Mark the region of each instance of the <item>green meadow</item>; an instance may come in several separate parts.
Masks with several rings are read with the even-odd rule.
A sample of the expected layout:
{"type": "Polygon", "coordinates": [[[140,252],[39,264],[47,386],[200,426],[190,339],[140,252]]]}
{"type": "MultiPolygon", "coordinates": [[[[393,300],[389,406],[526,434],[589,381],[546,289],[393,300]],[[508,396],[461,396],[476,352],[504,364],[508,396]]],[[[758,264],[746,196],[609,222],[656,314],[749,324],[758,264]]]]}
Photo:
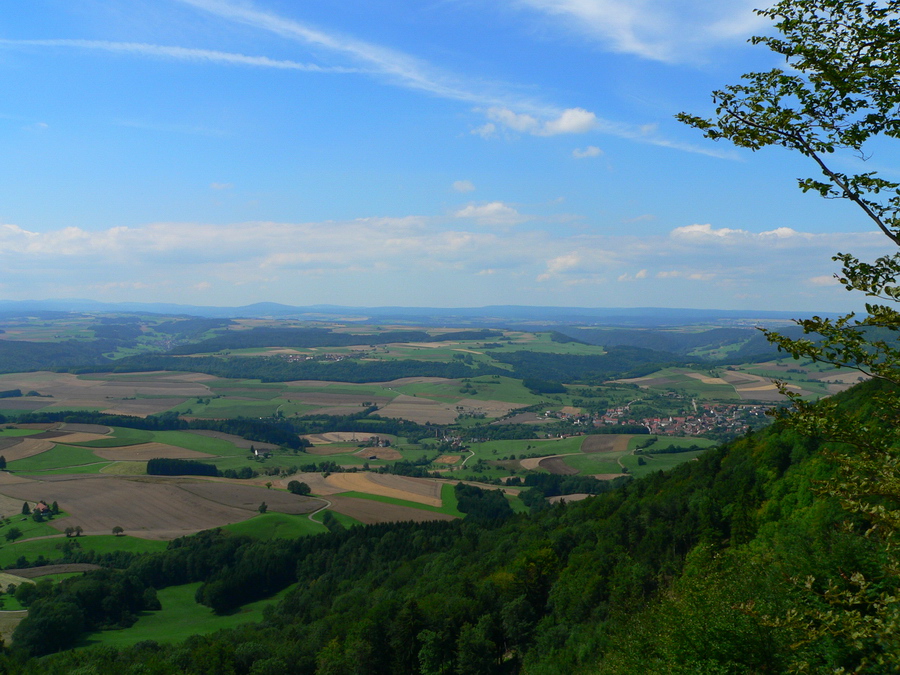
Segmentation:
{"type": "Polygon", "coordinates": [[[160,643],[168,643],[180,641],[191,635],[204,635],[250,622],[262,621],[264,607],[276,602],[290,591],[290,587],[270,598],[245,605],[233,614],[221,616],[214,614],[210,608],[195,602],[194,597],[201,583],[189,584],[161,589],[157,593],[162,609],[155,612],[143,612],[134,625],[128,629],[94,632],[87,635],[82,647],[100,645],[118,647],[123,647],[150,640],[160,643]]]}

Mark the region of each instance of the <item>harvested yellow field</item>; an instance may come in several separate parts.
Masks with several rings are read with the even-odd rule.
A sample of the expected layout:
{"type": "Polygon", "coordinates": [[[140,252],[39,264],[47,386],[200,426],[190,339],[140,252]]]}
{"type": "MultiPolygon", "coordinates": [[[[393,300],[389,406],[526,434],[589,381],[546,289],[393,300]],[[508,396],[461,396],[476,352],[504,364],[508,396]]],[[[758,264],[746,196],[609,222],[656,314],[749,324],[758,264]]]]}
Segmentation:
{"type": "Polygon", "coordinates": [[[440,497],[441,484],[434,480],[413,478],[388,474],[375,474],[366,472],[332,474],[324,481],[343,491],[353,491],[411,501],[438,507],[442,506],[442,501],[440,497]]]}
{"type": "Polygon", "coordinates": [[[547,499],[552,504],[556,504],[562,502],[570,503],[583,500],[594,495],[592,495],[585,493],[573,493],[571,494],[554,496],[547,499]]]}
{"type": "Polygon", "coordinates": [[[21,442],[6,448],[2,452],[5,459],[9,462],[34,456],[47,451],[54,447],[54,441],[36,439],[25,437],[21,442]]]}
{"type": "Polygon", "coordinates": [[[363,448],[355,452],[354,454],[361,457],[390,461],[402,459],[402,455],[396,449],[389,447],[370,447],[366,448],[363,448]]]}
{"type": "Polygon", "coordinates": [[[0,495],[0,517],[8,517],[21,514],[22,504],[22,500],[18,500],[13,498],[0,495]]]}
{"type": "Polygon", "coordinates": [[[0,572],[0,584],[5,589],[9,584],[32,583],[30,579],[5,572],[0,572]]]}
{"type": "Polygon", "coordinates": [[[320,434],[312,434],[301,436],[301,438],[305,438],[315,445],[319,445],[332,443],[363,442],[369,439],[373,434],[369,433],[355,432],[328,432],[320,434]]]}
{"type": "Polygon", "coordinates": [[[512,411],[523,407],[527,407],[526,404],[514,403],[496,400],[483,400],[467,398],[459,401],[456,405],[468,410],[475,409],[486,414],[489,417],[499,417],[507,414],[512,411]]]}
{"type": "Polygon", "coordinates": [[[461,455],[444,455],[436,459],[434,463],[441,464],[451,465],[456,463],[461,459],[461,455]]]}
{"type": "Polygon", "coordinates": [[[145,475],[146,471],[147,463],[140,461],[118,461],[113,464],[103,467],[99,472],[103,474],[135,476],[138,475],[145,475]]]}
{"type": "Polygon", "coordinates": [[[0,611],[0,636],[7,645],[11,643],[12,639],[12,635],[18,625],[27,615],[27,610],[19,611],[0,611]]]}
{"type": "Polygon", "coordinates": [[[457,412],[454,405],[444,404],[429,399],[400,394],[388,404],[379,410],[379,415],[386,417],[405,419],[421,424],[429,423],[440,424],[449,424],[456,420],[457,412]]]}

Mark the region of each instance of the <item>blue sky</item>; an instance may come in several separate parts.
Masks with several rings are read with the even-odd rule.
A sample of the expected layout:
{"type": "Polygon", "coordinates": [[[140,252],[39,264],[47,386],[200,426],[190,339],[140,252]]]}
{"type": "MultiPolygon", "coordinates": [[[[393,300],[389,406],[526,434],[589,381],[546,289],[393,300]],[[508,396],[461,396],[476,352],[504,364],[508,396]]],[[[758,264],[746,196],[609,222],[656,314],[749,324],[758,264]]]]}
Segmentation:
{"type": "MultiPolygon", "coordinates": [[[[711,142],[672,119],[676,112],[711,113],[710,91],[737,81],[741,73],[780,65],[764,48],[748,46],[747,38],[768,28],[743,0],[252,0],[28,0],[0,18],[0,298],[13,299],[73,298],[222,305],[269,301],[297,304],[464,306],[503,304],[615,307],[630,306],[839,311],[860,304],[833,281],[832,253],[849,250],[866,259],[893,251],[852,207],[799,193],[794,179],[814,172],[802,159],[779,149],[752,154],[711,142]]],[[[869,162],[890,178],[899,173],[877,153],[869,162]]]]}

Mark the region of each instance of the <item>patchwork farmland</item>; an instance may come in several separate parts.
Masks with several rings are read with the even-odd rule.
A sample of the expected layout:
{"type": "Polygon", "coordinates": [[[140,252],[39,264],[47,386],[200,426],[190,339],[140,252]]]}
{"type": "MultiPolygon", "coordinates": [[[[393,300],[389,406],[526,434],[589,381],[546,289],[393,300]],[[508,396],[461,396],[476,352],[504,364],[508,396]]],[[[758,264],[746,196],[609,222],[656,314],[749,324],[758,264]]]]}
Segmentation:
{"type": "MultiPolygon", "coordinates": [[[[278,322],[239,321],[234,330],[205,333],[211,348],[182,346],[183,354],[124,353],[114,371],[0,373],[0,416],[7,418],[0,430],[0,536],[0,566],[36,570],[46,562],[158,550],[174,539],[209,529],[258,538],[295,538],[358,525],[461,519],[454,487],[459,483],[500,491],[512,511],[527,511],[545,493],[549,502],[581,500],[629,479],[691,461],[716,440],[665,432],[667,420],[682,419],[710,406],[758,412],[781,398],[770,378],[789,379],[788,387],[808,398],[829,394],[853,383],[844,373],[795,368],[778,361],[714,368],[683,364],[655,368],[631,362],[615,367],[617,356],[604,347],[562,340],[550,332],[507,331],[418,331],[419,340],[389,341],[402,327],[386,327],[374,334],[360,327],[332,326],[334,341],[372,340],[371,344],[224,346],[252,340],[255,329],[282,330],[278,322]],[[197,468],[210,475],[148,475],[150,461],[197,468]],[[52,505],[56,511],[38,519],[25,513],[52,505]],[[277,441],[260,434],[261,428],[282,430],[277,441]],[[230,421],[243,425],[241,433],[231,433],[230,421]]],[[[735,424],[758,423],[750,415],[735,424]]],[[[142,335],[154,335],[152,320],[142,335]]]]}

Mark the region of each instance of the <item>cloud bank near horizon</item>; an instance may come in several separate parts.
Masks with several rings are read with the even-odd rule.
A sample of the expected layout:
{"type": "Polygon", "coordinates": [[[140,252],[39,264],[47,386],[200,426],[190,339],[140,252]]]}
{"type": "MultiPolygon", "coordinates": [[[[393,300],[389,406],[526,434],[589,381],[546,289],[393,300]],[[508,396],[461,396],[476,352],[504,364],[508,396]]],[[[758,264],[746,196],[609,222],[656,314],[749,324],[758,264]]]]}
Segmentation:
{"type": "Polygon", "coordinates": [[[536,304],[607,305],[653,305],[677,292],[695,300],[716,299],[715,306],[761,303],[767,292],[782,293],[785,287],[798,288],[808,302],[836,302],[843,297],[828,280],[834,271],[826,255],[841,248],[880,253],[885,244],[877,233],[816,234],[783,228],[759,233],[692,223],[659,236],[556,234],[543,229],[524,231],[517,226],[533,219],[500,202],[463,208],[450,218],[417,216],[306,223],[248,222],[223,225],[196,223],[157,223],[92,231],[71,227],[45,232],[30,231],[12,224],[0,225],[0,261],[8,272],[0,291],[2,298],[31,299],[39,288],[45,297],[57,297],[64,287],[67,297],[97,296],[117,300],[139,296],[161,301],[201,301],[212,290],[247,302],[268,301],[370,305],[436,304],[401,282],[405,275],[416,279],[421,292],[454,283],[439,293],[445,306],[468,306],[477,297],[482,304],[521,304],[521,291],[528,288],[536,304]],[[46,277],[48,267],[57,271],[52,280],[46,277]]]}

